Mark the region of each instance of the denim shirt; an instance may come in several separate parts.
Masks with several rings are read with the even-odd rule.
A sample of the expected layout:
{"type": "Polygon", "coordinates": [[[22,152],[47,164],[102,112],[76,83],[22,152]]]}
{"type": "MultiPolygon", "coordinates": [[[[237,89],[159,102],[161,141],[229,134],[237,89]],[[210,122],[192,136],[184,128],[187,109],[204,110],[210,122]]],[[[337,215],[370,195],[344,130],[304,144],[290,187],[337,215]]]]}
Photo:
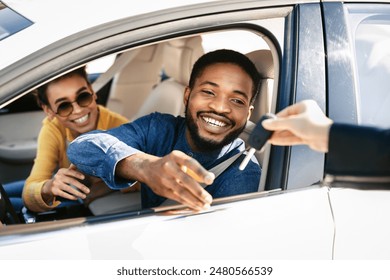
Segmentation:
{"type": "MultiPolygon", "coordinates": [[[[239,138],[223,148],[211,152],[203,153],[192,151],[185,137],[186,126],[184,117],[176,117],[166,114],[154,113],[107,131],[96,130],[82,135],[70,143],[67,153],[69,159],[81,171],[86,174],[102,178],[111,189],[120,189],[125,188],[135,182],[115,176],[115,168],[119,161],[133,154],[142,152],[160,157],[164,156],[175,150],[179,150],[196,159],[204,168],[209,169],[215,166],[221,162],[245,149],[245,142],[239,138]]],[[[258,191],[261,169],[254,156],[247,166],[243,171],[239,171],[240,158],[236,161],[214,180],[213,184],[204,188],[215,198],[228,196],[258,191]]],[[[146,184],[142,184],[141,195],[143,208],[156,207],[166,199],[156,194],[146,184]]]]}

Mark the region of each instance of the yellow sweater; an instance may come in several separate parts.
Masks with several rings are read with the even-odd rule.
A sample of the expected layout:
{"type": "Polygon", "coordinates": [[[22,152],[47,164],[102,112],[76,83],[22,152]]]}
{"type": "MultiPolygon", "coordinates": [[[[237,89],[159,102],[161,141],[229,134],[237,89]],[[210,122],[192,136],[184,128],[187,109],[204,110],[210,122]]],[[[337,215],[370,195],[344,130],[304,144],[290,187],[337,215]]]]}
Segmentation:
{"type": "MultiPolygon", "coordinates": [[[[48,205],[43,199],[41,193],[42,188],[46,181],[50,180],[57,169],[70,167],[70,163],[67,157],[66,152],[68,143],[74,140],[70,130],[59,123],[57,119],[55,118],[51,120],[45,118],[38,137],[38,143],[37,152],[33,167],[30,174],[25,183],[23,191],[23,200],[26,207],[32,211],[37,212],[47,211],[52,209],[61,203],[58,201],[54,201],[52,205],[48,205]]],[[[111,111],[104,107],[99,105],[99,117],[97,127],[97,129],[102,130],[113,128],[128,122],[126,118],[118,114],[111,111]]]]}

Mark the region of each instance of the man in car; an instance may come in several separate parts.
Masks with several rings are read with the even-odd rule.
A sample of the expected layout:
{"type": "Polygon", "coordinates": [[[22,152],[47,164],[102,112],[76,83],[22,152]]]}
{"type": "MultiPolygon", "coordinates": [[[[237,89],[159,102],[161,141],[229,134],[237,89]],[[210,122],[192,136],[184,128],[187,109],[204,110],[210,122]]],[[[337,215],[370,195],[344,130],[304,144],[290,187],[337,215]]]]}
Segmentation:
{"type": "Polygon", "coordinates": [[[253,192],[257,191],[261,173],[258,163],[254,157],[243,172],[238,169],[241,160],[237,160],[216,178],[208,170],[245,149],[245,143],[237,137],[244,129],[253,109],[253,104],[259,89],[259,75],[253,63],[243,54],[230,50],[217,50],[204,55],[194,64],[189,83],[184,92],[185,117],[156,113],[148,115],[114,129],[106,131],[93,131],[78,138],[69,145],[68,152],[69,159],[81,171],[89,175],[102,178],[111,189],[125,188],[137,181],[142,183],[141,195],[143,208],[158,206],[168,198],[183,204],[196,211],[207,209],[214,198],[253,192]],[[204,188],[199,183],[204,183],[208,186],[204,188]]]}

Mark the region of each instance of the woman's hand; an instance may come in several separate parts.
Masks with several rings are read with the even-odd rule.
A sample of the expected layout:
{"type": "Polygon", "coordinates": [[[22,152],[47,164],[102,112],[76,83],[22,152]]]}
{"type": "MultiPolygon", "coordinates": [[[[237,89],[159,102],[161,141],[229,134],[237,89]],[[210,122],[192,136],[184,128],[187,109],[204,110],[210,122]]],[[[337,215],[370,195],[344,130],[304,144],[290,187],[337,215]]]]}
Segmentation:
{"type": "Polygon", "coordinates": [[[86,198],[86,196],[90,191],[88,187],[84,185],[81,181],[85,179],[84,175],[76,169],[74,165],[72,165],[68,168],[62,168],[58,170],[51,180],[47,181],[44,185],[42,189],[42,197],[46,203],[50,205],[56,196],[71,200],[84,199],[86,198]]]}

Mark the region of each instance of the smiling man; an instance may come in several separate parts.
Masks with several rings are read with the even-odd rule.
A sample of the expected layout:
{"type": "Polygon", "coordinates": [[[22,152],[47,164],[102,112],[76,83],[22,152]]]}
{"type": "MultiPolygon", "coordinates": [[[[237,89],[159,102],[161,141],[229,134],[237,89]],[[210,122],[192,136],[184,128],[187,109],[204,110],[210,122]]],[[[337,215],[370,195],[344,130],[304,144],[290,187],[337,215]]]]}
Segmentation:
{"type": "Polygon", "coordinates": [[[245,149],[245,143],[237,137],[244,129],[253,109],[253,103],[259,90],[259,75],[253,63],[243,54],[230,50],[217,50],[204,55],[194,64],[188,86],[184,91],[185,118],[159,113],[154,113],[140,118],[135,121],[107,131],[95,131],[82,135],[69,145],[68,158],[85,174],[102,178],[112,189],[122,189],[138,181],[142,183],[141,195],[143,208],[159,206],[167,197],[187,206],[196,211],[208,208],[214,198],[246,193],[257,191],[261,173],[260,167],[254,157],[244,172],[238,169],[241,160],[234,161],[217,179],[208,170],[245,149]],[[208,185],[205,190],[200,184],[208,185]]]}

